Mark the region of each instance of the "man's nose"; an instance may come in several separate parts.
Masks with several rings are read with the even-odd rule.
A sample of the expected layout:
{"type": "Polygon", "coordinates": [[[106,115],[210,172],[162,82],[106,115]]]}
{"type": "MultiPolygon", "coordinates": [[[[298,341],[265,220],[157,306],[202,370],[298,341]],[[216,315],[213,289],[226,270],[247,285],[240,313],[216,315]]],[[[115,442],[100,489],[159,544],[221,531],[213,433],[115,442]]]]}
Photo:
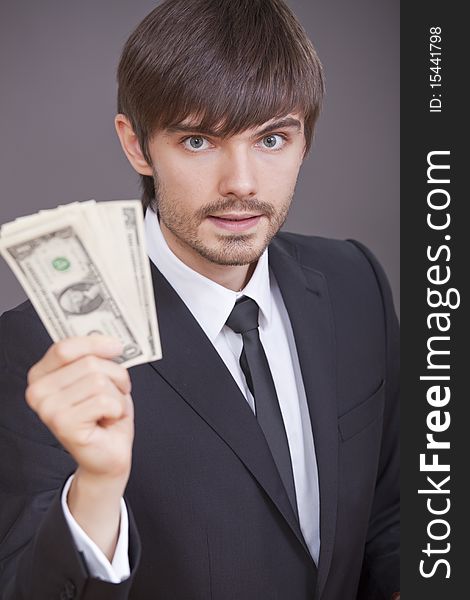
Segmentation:
{"type": "Polygon", "coordinates": [[[255,196],[258,191],[257,187],[256,166],[253,159],[250,155],[249,150],[240,147],[225,151],[220,170],[219,187],[219,194],[224,197],[231,195],[241,199],[255,196]]]}

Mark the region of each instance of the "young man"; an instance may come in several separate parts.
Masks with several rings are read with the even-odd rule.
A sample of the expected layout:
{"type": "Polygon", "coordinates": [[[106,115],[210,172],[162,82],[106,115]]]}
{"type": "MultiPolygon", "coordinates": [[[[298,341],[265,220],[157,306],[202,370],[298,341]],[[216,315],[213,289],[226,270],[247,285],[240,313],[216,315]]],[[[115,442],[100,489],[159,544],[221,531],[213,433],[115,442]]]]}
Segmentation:
{"type": "Polygon", "coordinates": [[[113,340],[98,336],[70,339],[52,345],[29,301],[2,316],[0,372],[2,394],[0,467],[2,472],[1,561],[0,583],[3,599],[84,598],[263,600],[351,599],[390,600],[398,587],[397,322],[387,281],[374,257],[359,243],[278,233],[288,212],[300,166],[310,145],[323,94],[321,65],[303,30],[281,0],[165,0],[140,24],[125,46],[119,67],[119,111],[115,124],[124,152],[143,180],[147,242],[152,268],[164,359],[126,370],[110,360],[120,351],[113,340]]]}

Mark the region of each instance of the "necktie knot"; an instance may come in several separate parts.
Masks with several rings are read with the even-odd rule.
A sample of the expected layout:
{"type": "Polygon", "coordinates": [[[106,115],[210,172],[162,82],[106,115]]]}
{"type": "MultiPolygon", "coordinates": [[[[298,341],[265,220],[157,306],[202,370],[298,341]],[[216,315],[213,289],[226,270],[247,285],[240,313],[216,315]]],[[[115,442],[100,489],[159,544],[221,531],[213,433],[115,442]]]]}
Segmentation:
{"type": "Polygon", "coordinates": [[[259,308],[256,302],[248,297],[244,296],[237,301],[226,322],[226,325],[236,333],[243,334],[258,327],[259,308]]]}

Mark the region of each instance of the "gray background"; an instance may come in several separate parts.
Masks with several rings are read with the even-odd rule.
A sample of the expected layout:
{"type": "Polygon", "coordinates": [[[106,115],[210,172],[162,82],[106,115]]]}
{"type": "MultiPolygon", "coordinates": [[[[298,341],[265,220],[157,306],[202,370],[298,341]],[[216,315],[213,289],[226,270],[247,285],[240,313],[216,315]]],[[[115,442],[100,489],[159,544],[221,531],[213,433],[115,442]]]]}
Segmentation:
{"type": "MultiPolygon", "coordinates": [[[[122,154],[113,126],[115,110],[115,71],[122,46],[132,29],[158,3],[154,0],[24,0],[0,0],[0,182],[0,223],[59,204],[90,199],[107,200],[139,197],[138,178],[122,154]]],[[[367,244],[382,263],[390,279],[397,307],[399,302],[399,2],[391,0],[288,0],[289,4],[300,19],[316,46],[326,74],[327,94],[312,150],[301,171],[295,200],[285,230],[341,238],[353,237],[367,244]]],[[[23,300],[26,296],[4,261],[0,258],[0,313],[23,300]]]]}

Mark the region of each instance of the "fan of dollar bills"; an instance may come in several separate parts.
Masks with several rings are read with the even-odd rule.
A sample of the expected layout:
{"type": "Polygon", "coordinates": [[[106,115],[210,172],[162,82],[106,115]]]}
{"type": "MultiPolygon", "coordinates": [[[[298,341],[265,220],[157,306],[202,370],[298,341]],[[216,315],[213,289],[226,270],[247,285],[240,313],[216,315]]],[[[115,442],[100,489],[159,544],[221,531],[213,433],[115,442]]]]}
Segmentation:
{"type": "Polygon", "coordinates": [[[162,358],[149,260],[146,252],[142,205],[139,200],[100,202],[91,201],[68,204],[17,219],[0,227],[0,252],[22,285],[53,341],[73,336],[88,335],[95,333],[113,336],[122,342],[124,350],[116,361],[128,367],[162,358]]]}

